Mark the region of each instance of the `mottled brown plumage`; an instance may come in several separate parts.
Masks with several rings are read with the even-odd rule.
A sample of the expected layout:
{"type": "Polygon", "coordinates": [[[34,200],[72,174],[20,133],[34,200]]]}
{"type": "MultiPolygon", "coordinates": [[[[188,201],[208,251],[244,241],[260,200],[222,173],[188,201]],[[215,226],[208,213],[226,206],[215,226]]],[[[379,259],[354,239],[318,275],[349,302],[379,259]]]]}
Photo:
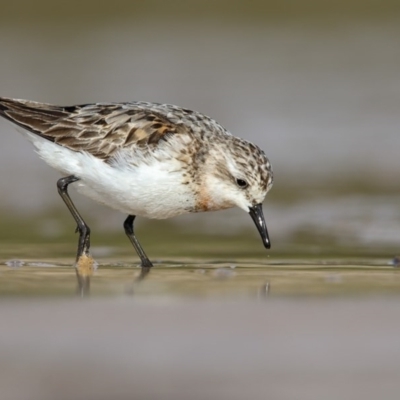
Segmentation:
{"type": "MultiPolygon", "coordinates": [[[[0,98],[0,114],[18,125],[55,143],[75,151],[85,151],[99,158],[107,160],[114,155],[117,150],[141,146],[149,146],[156,145],[162,140],[167,140],[171,136],[177,134],[188,134],[215,130],[215,121],[196,112],[169,105],[143,102],[90,104],[67,107],[57,106],[29,101],[0,98]]],[[[226,134],[226,130],[220,126],[216,130],[226,134]]]]}

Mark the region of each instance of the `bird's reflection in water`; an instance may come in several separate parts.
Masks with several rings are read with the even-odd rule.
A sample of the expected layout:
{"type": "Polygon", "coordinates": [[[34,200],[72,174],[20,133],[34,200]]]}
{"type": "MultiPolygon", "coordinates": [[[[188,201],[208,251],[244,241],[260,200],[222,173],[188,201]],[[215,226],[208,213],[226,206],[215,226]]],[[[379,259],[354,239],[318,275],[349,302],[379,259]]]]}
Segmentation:
{"type": "Polygon", "coordinates": [[[269,296],[270,290],[270,284],[269,282],[265,282],[259,289],[257,295],[258,299],[265,299],[269,296]]]}
{"type": "Polygon", "coordinates": [[[139,275],[135,280],[136,282],[139,281],[143,280],[149,273],[151,268],[152,267],[143,267],[142,266],[141,271],[139,275]]]}
{"type": "MultiPolygon", "coordinates": [[[[94,272],[97,268],[97,264],[92,257],[84,255],[80,257],[75,266],[77,281],[77,295],[81,297],[87,297],[90,293],[90,281],[92,276],[94,272]]],[[[125,293],[129,295],[134,295],[134,286],[141,281],[149,274],[151,267],[141,267],[139,275],[135,277],[130,285],[126,289],[125,293]]]]}
{"type": "Polygon", "coordinates": [[[87,276],[81,275],[78,269],[76,269],[76,274],[78,286],[77,284],[77,295],[81,297],[85,297],[89,295],[90,291],[90,277],[92,276],[87,276]]]}
{"type": "Polygon", "coordinates": [[[139,275],[137,275],[129,286],[128,285],[125,291],[125,294],[129,295],[133,295],[134,293],[134,289],[135,285],[139,283],[149,274],[151,267],[141,267],[141,271],[140,271],[139,275]]]}

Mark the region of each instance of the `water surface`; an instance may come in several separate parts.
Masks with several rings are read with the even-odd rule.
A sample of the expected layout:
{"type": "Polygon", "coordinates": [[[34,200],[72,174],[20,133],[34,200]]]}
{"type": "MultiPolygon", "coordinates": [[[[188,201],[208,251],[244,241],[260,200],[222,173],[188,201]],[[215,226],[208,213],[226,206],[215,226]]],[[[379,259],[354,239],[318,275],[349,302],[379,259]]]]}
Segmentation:
{"type": "MultiPolygon", "coordinates": [[[[269,296],[340,296],[400,293],[400,271],[384,259],[332,259],[328,260],[296,259],[287,259],[267,261],[261,259],[219,260],[202,260],[191,258],[158,262],[143,279],[138,263],[124,257],[117,260],[100,260],[97,269],[85,280],[90,280],[90,294],[96,296],[121,296],[158,297],[163,296],[180,298],[184,297],[209,298],[263,298],[269,296]]],[[[9,260],[0,265],[0,296],[74,296],[78,291],[77,277],[70,259],[53,258],[32,260],[9,260]]],[[[88,294],[89,290],[85,290],[83,294],[88,294]]]]}

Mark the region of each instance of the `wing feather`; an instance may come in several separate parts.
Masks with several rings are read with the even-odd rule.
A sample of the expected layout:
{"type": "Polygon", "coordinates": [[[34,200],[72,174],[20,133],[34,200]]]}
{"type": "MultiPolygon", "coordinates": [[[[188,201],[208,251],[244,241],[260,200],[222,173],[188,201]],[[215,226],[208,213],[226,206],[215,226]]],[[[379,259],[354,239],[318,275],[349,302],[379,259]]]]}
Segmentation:
{"type": "Polygon", "coordinates": [[[167,115],[171,113],[171,109],[167,105],[163,113],[163,105],[139,102],[135,103],[121,103],[93,104],[67,107],[57,106],[23,100],[17,100],[0,97],[0,115],[29,131],[55,143],[75,151],[86,151],[107,161],[119,149],[137,146],[157,146],[162,140],[167,140],[174,134],[191,133],[191,126],[180,121],[172,121],[167,115]]]}

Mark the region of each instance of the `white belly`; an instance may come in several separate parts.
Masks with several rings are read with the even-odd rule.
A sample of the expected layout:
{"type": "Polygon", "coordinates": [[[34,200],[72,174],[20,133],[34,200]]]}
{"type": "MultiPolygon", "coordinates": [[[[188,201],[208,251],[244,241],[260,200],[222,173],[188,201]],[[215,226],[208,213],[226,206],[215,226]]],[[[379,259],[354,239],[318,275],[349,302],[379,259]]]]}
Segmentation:
{"type": "Polygon", "coordinates": [[[154,159],[135,165],[122,162],[115,165],[110,165],[86,153],[75,152],[38,137],[29,134],[29,138],[33,141],[39,155],[51,166],[66,175],[73,175],[81,179],[73,184],[79,192],[98,202],[127,214],[137,215],[151,218],[162,219],[171,217],[185,213],[194,208],[194,197],[188,185],[182,185],[182,172],[178,161],[172,160],[161,162],[154,159]]]}

